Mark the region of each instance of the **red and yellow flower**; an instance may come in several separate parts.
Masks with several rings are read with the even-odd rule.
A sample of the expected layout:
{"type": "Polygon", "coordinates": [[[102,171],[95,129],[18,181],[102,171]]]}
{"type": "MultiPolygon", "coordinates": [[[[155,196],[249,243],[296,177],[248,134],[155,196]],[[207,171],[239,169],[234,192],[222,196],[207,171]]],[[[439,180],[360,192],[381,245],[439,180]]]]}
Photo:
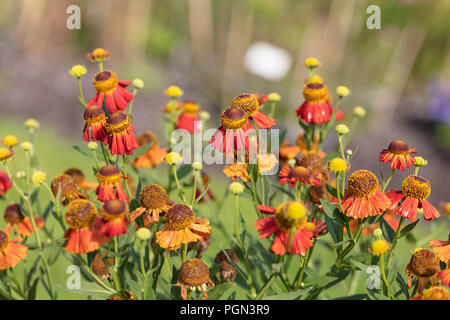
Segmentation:
{"type": "Polygon", "coordinates": [[[317,172],[311,172],[310,168],[306,168],[302,166],[298,166],[294,167],[285,167],[280,170],[279,175],[279,184],[282,185],[289,183],[291,187],[295,186],[297,182],[304,184],[308,184],[312,186],[319,186],[322,182],[317,172]]]}
{"type": "Polygon", "coordinates": [[[130,215],[130,221],[133,221],[143,214],[145,213],[145,219],[149,224],[154,222],[158,223],[160,216],[164,216],[170,207],[170,203],[167,194],[166,190],[162,187],[156,184],[151,185],[147,186],[140,192],[140,203],[141,207],[139,207],[133,211],[130,215]]]}
{"type": "Polygon", "coordinates": [[[118,199],[124,201],[128,201],[128,197],[124,191],[121,185],[122,179],[123,181],[123,176],[120,170],[116,166],[112,165],[104,165],[98,172],[96,176],[99,182],[99,184],[95,191],[98,196],[98,200],[103,202],[114,199],[118,199]]]}
{"type": "Polygon", "coordinates": [[[106,108],[109,113],[113,113],[119,110],[125,110],[128,104],[134,97],[134,95],[126,90],[126,87],[131,84],[131,81],[119,81],[116,73],[110,70],[106,70],[96,74],[93,80],[93,85],[97,92],[94,98],[88,103],[86,107],[93,106],[95,103],[98,107],[102,107],[105,100],[106,108]]]}
{"type": "Polygon", "coordinates": [[[311,239],[320,233],[317,229],[315,224],[307,221],[307,209],[301,202],[284,202],[276,209],[269,206],[258,205],[257,209],[262,213],[273,215],[270,217],[259,218],[255,223],[255,227],[259,234],[261,239],[269,237],[274,234],[276,234],[270,249],[277,255],[283,255],[288,251],[290,253],[305,256],[307,249],[313,245],[311,239]]]}
{"type": "Polygon", "coordinates": [[[7,173],[5,172],[0,170],[0,196],[12,187],[12,183],[7,173]]]}
{"type": "Polygon", "coordinates": [[[107,237],[119,236],[123,234],[127,233],[127,226],[129,223],[126,216],[128,212],[128,209],[126,203],[118,199],[113,199],[105,202],[100,210],[100,214],[102,218],[102,224],[99,230],[101,233],[107,237]]]}
{"type": "Polygon", "coordinates": [[[109,135],[108,141],[110,153],[113,155],[121,154],[119,155],[128,154],[126,155],[133,154],[134,149],[138,148],[139,144],[134,134],[134,126],[131,122],[130,118],[125,114],[120,112],[116,112],[111,114],[107,120],[106,124],[106,128],[109,135]]]}
{"type": "Polygon", "coordinates": [[[9,230],[0,230],[0,270],[12,268],[15,266],[26,257],[28,248],[26,246],[16,243],[23,240],[18,238],[10,240],[9,234],[9,230]]]}
{"type": "Polygon", "coordinates": [[[183,129],[187,130],[192,133],[201,131],[201,128],[197,125],[201,124],[197,116],[200,110],[200,106],[195,102],[190,100],[185,100],[182,105],[182,113],[179,117],[176,125],[176,129],[183,129]]]}
{"type": "Polygon", "coordinates": [[[395,210],[395,214],[405,217],[414,222],[417,216],[418,209],[422,208],[425,220],[432,220],[441,216],[440,215],[439,211],[426,200],[429,196],[431,192],[431,187],[428,180],[419,176],[411,175],[403,180],[402,185],[402,190],[398,191],[390,190],[386,193],[391,201],[390,209],[395,210]],[[403,201],[399,206],[398,203],[403,200],[403,201]]]}
{"type": "Polygon", "coordinates": [[[342,206],[347,216],[356,219],[362,219],[371,216],[381,215],[385,210],[389,208],[391,203],[388,197],[379,191],[378,179],[373,173],[367,170],[359,170],[352,173],[349,177],[347,185],[347,189],[342,200],[342,206]]]}
{"type": "Polygon", "coordinates": [[[300,118],[303,121],[307,123],[318,124],[323,124],[329,122],[331,116],[333,112],[333,109],[329,103],[327,98],[328,96],[328,91],[327,86],[323,83],[315,82],[304,84],[303,93],[304,97],[306,101],[298,108],[296,109],[296,113],[300,118]]]}
{"type": "MultiPolygon", "coordinates": [[[[14,233],[17,233],[25,237],[30,236],[34,231],[33,226],[31,220],[23,215],[19,204],[11,204],[6,207],[4,214],[4,218],[7,223],[7,227],[3,230],[9,234],[12,227],[14,233]]],[[[35,223],[37,231],[38,230],[43,227],[44,223],[44,218],[35,218],[35,223]]]]}
{"type": "Polygon", "coordinates": [[[208,266],[200,259],[194,258],[186,261],[181,265],[179,274],[179,278],[176,285],[181,287],[181,296],[185,301],[187,298],[187,292],[189,288],[191,291],[200,290],[203,294],[202,300],[208,299],[207,291],[207,287],[210,286],[215,287],[214,283],[210,279],[208,266]]]}
{"type": "Polygon", "coordinates": [[[245,165],[241,163],[236,163],[234,164],[229,164],[224,167],[223,172],[226,176],[231,178],[234,180],[238,178],[240,178],[245,182],[246,182],[250,181],[250,177],[248,173],[246,165],[245,165]]]}
{"type": "Polygon", "coordinates": [[[450,268],[447,268],[443,270],[438,275],[440,279],[442,284],[448,287],[450,287],[450,268]]]}
{"type": "Polygon", "coordinates": [[[415,159],[410,155],[416,153],[416,149],[412,148],[410,149],[404,141],[400,140],[395,140],[389,144],[388,149],[383,149],[380,154],[379,159],[380,162],[389,163],[392,169],[403,170],[410,167],[415,164],[415,159]]]}
{"type": "Polygon", "coordinates": [[[78,199],[71,202],[68,206],[65,215],[65,220],[69,228],[63,237],[68,238],[68,240],[65,247],[67,251],[79,254],[84,254],[95,251],[109,239],[100,232],[101,222],[101,218],[97,216],[97,209],[93,203],[84,199],[78,199]]]}
{"type": "Polygon", "coordinates": [[[106,144],[108,141],[108,133],[106,129],[106,122],[107,118],[102,108],[95,105],[87,108],[85,111],[83,116],[86,123],[85,124],[83,132],[83,140],[88,142],[92,140],[96,141],[100,141],[106,144]]]}
{"type": "Polygon", "coordinates": [[[87,54],[87,58],[92,61],[101,61],[105,60],[109,58],[111,54],[111,51],[106,49],[100,48],[96,48],[91,52],[87,54]]]}
{"type": "Polygon", "coordinates": [[[232,103],[232,107],[237,107],[244,111],[248,116],[248,118],[254,120],[258,128],[263,129],[268,129],[274,126],[277,122],[276,120],[269,117],[262,113],[259,109],[260,104],[256,95],[247,93],[243,93],[233,99],[232,103]]]}
{"type": "Polygon", "coordinates": [[[14,154],[14,150],[11,148],[0,148],[0,161],[5,161],[11,158],[14,154]]]}
{"type": "Polygon", "coordinates": [[[208,219],[203,219],[195,216],[192,210],[189,206],[182,204],[174,204],[168,211],[165,218],[165,223],[162,229],[156,233],[156,240],[160,247],[169,250],[174,250],[179,248],[181,244],[186,244],[192,242],[201,241],[205,240],[206,236],[210,234],[211,230],[208,219]]]}

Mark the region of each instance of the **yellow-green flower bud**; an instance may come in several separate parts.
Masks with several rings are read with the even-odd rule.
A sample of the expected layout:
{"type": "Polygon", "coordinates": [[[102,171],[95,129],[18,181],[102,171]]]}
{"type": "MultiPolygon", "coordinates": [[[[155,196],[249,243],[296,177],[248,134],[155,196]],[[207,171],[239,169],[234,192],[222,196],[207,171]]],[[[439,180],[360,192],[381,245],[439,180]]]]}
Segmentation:
{"type": "Polygon", "coordinates": [[[229,191],[232,193],[237,195],[238,194],[242,193],[244,190],[244,185],[239,182],[234,182],[229,185],[229,191]]]}
{"type": "Polygon", "coordinates": [[[25,151],[31,151],[33,147],[32,143],[27,141],[24,142],[20,144],[21,148],[25,151]]]}
{"type": "Polygon", "coordinates": [[[362,106],[355,106],[353,110],[353,114],[354,116],[362,118],[365,117],[366,113],[365,107],[364,109],[362,106]]]}
{"type": "Polygon", "coordinates": [[[340,125],[337,125],[335,129],[338,134],[340,135],[344,135],[349,133],[349,129],[346,125],[342,124],[338,124],[340,125]]]}
{"type": "Polygon", "coordinates": [[[336,90],[336,93],[341,97],[345,97],[349,95],[350,95],[350,91],[347,87],[343,86],[338,86],[336,90]]]}
{"type": "Polygon", "coordinates": [[[182,159],[181,155],[179,153],[173,152],[171,152],[167,154],[165,158],[165,162],[169,164],[170,165],[176,165],[180,163],[181,163],[182,159]]]}
{"type": "Polygon", "coordinates": [[[177,86],[171,86],[167,88],[165,92],[166,95],[172,98],[177,98],[183,95],[183,91],[177,86]]]}
{"type": "Polygon", "coordinates": [[[72,76],[77,78],[81,78],[83,76],[87,73],[87,69],[82,65],[75,65],[70,69],[69,69],[68,73],[72,76]]]}
{"type": "Polygon", "coordinates": [[[136,232],[136,237],[141,240],[148,240],[151,236],[151,231],[147,228],[139,228],[136,232]]]}
{"type": "Polygon", "coordinates": [[[144,81],[141,79],[137,78],[132,81],[133,86],[138,89],[142,89],[144,86],[144,81]]]}
{"type": "Polygon", "coordinates": [[[273,92],[268,94],[268,101],[273,102],[277,102],[281,100],[281,96],[277,93],[275,92],[273,92]]]}
{"type": "Polygon", "coordinates": [[[89,145],[87,145],[90,150],[96,150],[98,147],[98,143],[93,141],[92,141],[87,144],[89,145]]]}
{"type": "Polygon", "coordinates": [[[46,180],[47,176],[47,175],[45,172],[41,171],[36,171],[32,176],[32,178],[31,179],[34,186],[39,186],[46,180]]]}

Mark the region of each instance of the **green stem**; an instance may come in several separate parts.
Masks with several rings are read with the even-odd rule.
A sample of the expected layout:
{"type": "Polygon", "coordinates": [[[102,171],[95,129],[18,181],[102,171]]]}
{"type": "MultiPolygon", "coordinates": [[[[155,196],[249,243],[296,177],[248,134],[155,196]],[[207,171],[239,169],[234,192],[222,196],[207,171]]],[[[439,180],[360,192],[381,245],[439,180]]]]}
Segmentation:
{"type": "Polygon", "coordinates": [[[264,205],[265,205],[265,189],[264,182],[261,175],[259,175],[260,184],[261,194],[261,204],[264,205]]]}
{"type": "Polygon", "coordinates": [[[79,77],[77,77],[77,81],[78,85],[79,93],[80,102],[82,103],[83,107],[86,107],[87,104],[84,97],[81,84],[81,78],[79,77]]]}
{"type": "Polygon", "coordinates": [[[132,111],[133,107],[133,106],[136,96],[138,90],[136,87],[133,92],[133,96],[134,96],[132,100],[130,101],[128,111],[128,115],[132,121],[133,119],[132,111]]]}
{"type": "Polygon", "coordinates": [[[19,282],[13,270],[13,268],[11,268],[9,269],[12,276],[12,278],[14,282],[15,283],[18,290],[20,296],[24,299],[26,299],[27,298],[23,291],[19,282]]]}
{"type": "Polygon", "coordinates": [[[193,207],[195,203],[196,197],[197,184],[198,174],[198,170],[194,170],[194,180],[192,196],[192,200],[191,207],[193,207]]]}
{"type": "Polygon", "coordinates": [[[143,276],[143,278],[141,290],[141,299],[144,300],[145,300],[146,296],[145,297],[146,287],[146,273],[144,261],[145,251],[145,245],[142,249],[141,247],[140,258],[140,260],[141,272],[143,276]]]}
{"type": "Polygon", "coordinates": [[[118,292],[116,290],[109,286],[99,277],[93,272],[83,259],[80,254],[77,254],[78,258],[86,272],[88,272],[104,289],[112,293],[113,294],[118,294],[118,292]]]}
{"type": "MultiPolygon", "coordinates": [[[[277,278],[279,275],[278,271],[277,273],[273,273],[261,289],[258,293],[255,298],[255,300],[259,300],[265,295],[266,291],[270,288],[273,283],[277,278]]],[[[276,263],[280,263],[282,259],[282,256],[278,256],[277,259],[276,263]]]]}
{"type": "Polygon", "coordinates": [[[395,296],[394,296],[387,280],[385,272],[384,259],[384,255],[381,255],[380,258],[380,269],[382,278],[386,288],[387,288],[389,294],[393,300],[396,300],[395,296]]]}
{"type": "Polygon", "coordinates": [[[399,235],[401,231],[402,225],[404,221],[405,217],[401,216],[399,222],[399,224],[393,239],[392,242],[391,247],[388,252],[387,255],[387,267],[389,267],[390,266],[391,258],[393,251],[397,244],[399,235]]]}
{"type": "Polygon", "coordinates": [[[102,152],[104,159],[106,165],[110,164],[109,163],[108,159],[110,158],[107,156],[107,154],[104,143],[102,142],[104,141],[100,141],[101,149],[102,147],[102,152]]]}
{"type": "Polygon", "coordinates": [[[94,150],[92,150],[93,156],[95,161],[97,172],[99,171],[100,167],[97,155],[96,156],[96,151],[94,150]]]}
{"type": "Polygon", "coordinates": [[[183,246],[182,258],[182,262],[183,264],[186,260],[187,255],[188,243],[184,243],[183,246]]]}
{"type": "Polygon", "coordinates": [[[65,233],[66,227],[63,218],[62,214],[61,214],[57,199],[56,198],[53,193],[49,185],[45,182],[43,184],[47,190],[50,196],[52,202],[53,202],[58,219],[57,219],[60,226],[65,233]]]}
{"type": "Polygon", "coordinates": [[[131,192],[130,190],[128,181],[127,176],[127,169],[126,154],[123,154],[123,159],[122,157],[123,163],[123,172],[125,183],[125,189],[130,200],[132,197],[131,192]]]}
{"type": "Polygon", "coordinates": [[[307,251],[306,255],[303,259],[300,271],[299,277],[297,282],[296,289],[297,289],[304,286],[302,285],[304,274],[304,273],[308,263],[314,246],[312,246],[307,249],[307,251]]]}
{"type": "Polygon", "coordinates": [[[101,72],[103,72],[103,61],[102,60],[98,60],[98,65],[100,73],[101,72]]]}
{"type": "Polygon", "coordinates": [[[392,170],[389,177],[388,178],[384,184],[382,189],[382,193],[384,193],[392,178],[395,172],[395,169],[392,169],[392,170]]]}

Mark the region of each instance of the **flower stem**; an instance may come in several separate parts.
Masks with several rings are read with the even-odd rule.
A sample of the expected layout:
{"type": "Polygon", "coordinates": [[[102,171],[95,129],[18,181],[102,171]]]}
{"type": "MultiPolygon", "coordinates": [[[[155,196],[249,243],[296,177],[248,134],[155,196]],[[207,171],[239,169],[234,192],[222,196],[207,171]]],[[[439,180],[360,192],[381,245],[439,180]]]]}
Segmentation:
{"type": "Polygon", "coordinates": [[[404,221],[405,217],[401,216],[399,222],[399,224],[393,239],[392,242],[391,247],[388,252],[387,255],[387,267],[391,266],[390,265],[391,259],[392,254],[394,249],[397,244],[399,235],[401,230],[402,225],[404,221]]]}
{"type": "Polygon", "coordinates": [[[122,163],[123,161],[123,172],[125,183],[125,189],[130,200],[132,197],[131,192],[130,190],[128,181],[127,176],[127,169],[126,154],[123,154],[122,163]]]}
{"type": "Polygon", "coordinates": [[[130,120],[133,120],[133,117],[132,112],[133,106],[136,96],[138,89],[135,88],[133,92],[133,96],[134,96],[132,100],[130,101],[128,111],[128,115],[130,118],[130,120]]]}
{"type": "Polygon", "coordinates": [[[81,83],[81,78],[79,77],[77,77],[77,80],[79,92],[79,99],[82,105],[86,108],[87,103],[86,103],[83,93],[81,83]]]}
{"type": "Polygon", "coordinates": [[[393,300],[397,300],[396,299],[391,289],[387,280],[385,272],[384,259],[384,255],[381,255],[380,258],[380,269],[382,278],[385,285],[387,289],[389,294],[393,300]]]}
{"type": "Polygon", "coordinates": [[[109,286],[99,277],[93,272],[83,259],[80,254],[77,254],[78,257],[83,267],[99,284],[106,290],[114,294],[118,294],[118,292],[116,290],[109,286]]]}
{"type": "Polygon", "coordinates": [[[13,268],[11,268],[9,269],[13,280],[16,285],[19,295],[24,299],[26,299],[27,298],[23,291],[19,282],[13,270],[13,268]]]}
{"type": "Polygon", "coordinates": [[[392,178],[395,172],[395,168],[394,170],[393,168],[390,175],[384,184],[382,189],[382,193],[384,193],[392,178]]]}
{"type": "Polygon", "coordinates": [[[52,202],[53,202],[58,219],[57,219],[60,226],[65,233],[65,231],[66,229],[62,214],[61,214],[57,199],[56,198],[53,193],[49,185],[45,182],[43,184],[47,190],[50,196],[52,202]]]}
{"type": "Polygon", "coordinates": [[[192,200],[191,207],[193,207],[195,203],[196,197],[197,184],[198,174],[198,170],[194,170],[194,180],[192,196],[192,200]]]}

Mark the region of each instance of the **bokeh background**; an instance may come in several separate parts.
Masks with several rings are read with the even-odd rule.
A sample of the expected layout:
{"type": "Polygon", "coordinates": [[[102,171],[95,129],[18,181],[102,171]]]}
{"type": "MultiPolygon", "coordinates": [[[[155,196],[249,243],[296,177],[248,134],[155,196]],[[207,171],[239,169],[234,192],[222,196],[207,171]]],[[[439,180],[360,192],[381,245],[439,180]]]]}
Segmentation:
{"type": "MultiPolygon", "coordinates": [[[[162,110],[167,101],[163,90],[174,83],[185,91],[183,98],[197,101],[203,109],[211,112],[210,127],[218,126],[221,108],[229,106],[232,98],[242,92],[266,93],[277,92],[283,97],[275,113],[280,127],[288,129],[287,137],[293,144],[300,129],[293,111],[303,102],[302,85],[307,74],[303,64],[305,58],[315,56],[323,63],[318,72],[325,80],[332,94],[338,85],[346,85],[352,93],[341,105],[347,116],[343,123],[350,123],[352,107],[360,105],[367,109],[368,115],[358,126],[348,147],[358,151],[352,163],[352,171],[363,168],[389,175],[388,166],[378,162],[378,153],[393,140],[402,139],[428,161],[428,166],[421,169],[421,174],[429,179],[432,185],[431,201],[437,206],[440,201],[450,201],[450,164],[450,0],[405,0],[391,1],[339,0],[95,0],[84,1],[29,0],[1,0],[0,5],[0,135],[15,134],[22,140],[28,139],[22,123],[29,118],[36,118],[41,124],[40,138],[35,143],[40,156],[40,166],[52,177],[71,166],[79,166],[92,178],[90,167],[85,158],[72,149],[72,145],[82,143],[83,111],[77,100],[77,84],[67,71],[74,63],[88,66],[88,74],[82,79],[85,97],[89,101],[95,93],[90,82],[98,67],[86,60],[86,53],[98,47],[110,49],[113,55],[104,65],[118,72],[120,79],[142,78],[146,86],[139,92],[133,108],[137,133],[149,130],[159,133],[162,146],[166,145],[162,133],[162,110]],[[367,7],[376,3],[381,9],[381,30],[370,30],[366,27],[367,7]],[[81,30],[70,30],[66,27],[67,7],[73,4],[81,7],[81,30]],[[261,72],[251,69],[255,64],[261,72]]],[[[332,133],[325,144],[325,151],[333,152],[336,142],[332,133]]],[[[392,185],[398,188],[406,173],[394,176],[392,185]]]]}

